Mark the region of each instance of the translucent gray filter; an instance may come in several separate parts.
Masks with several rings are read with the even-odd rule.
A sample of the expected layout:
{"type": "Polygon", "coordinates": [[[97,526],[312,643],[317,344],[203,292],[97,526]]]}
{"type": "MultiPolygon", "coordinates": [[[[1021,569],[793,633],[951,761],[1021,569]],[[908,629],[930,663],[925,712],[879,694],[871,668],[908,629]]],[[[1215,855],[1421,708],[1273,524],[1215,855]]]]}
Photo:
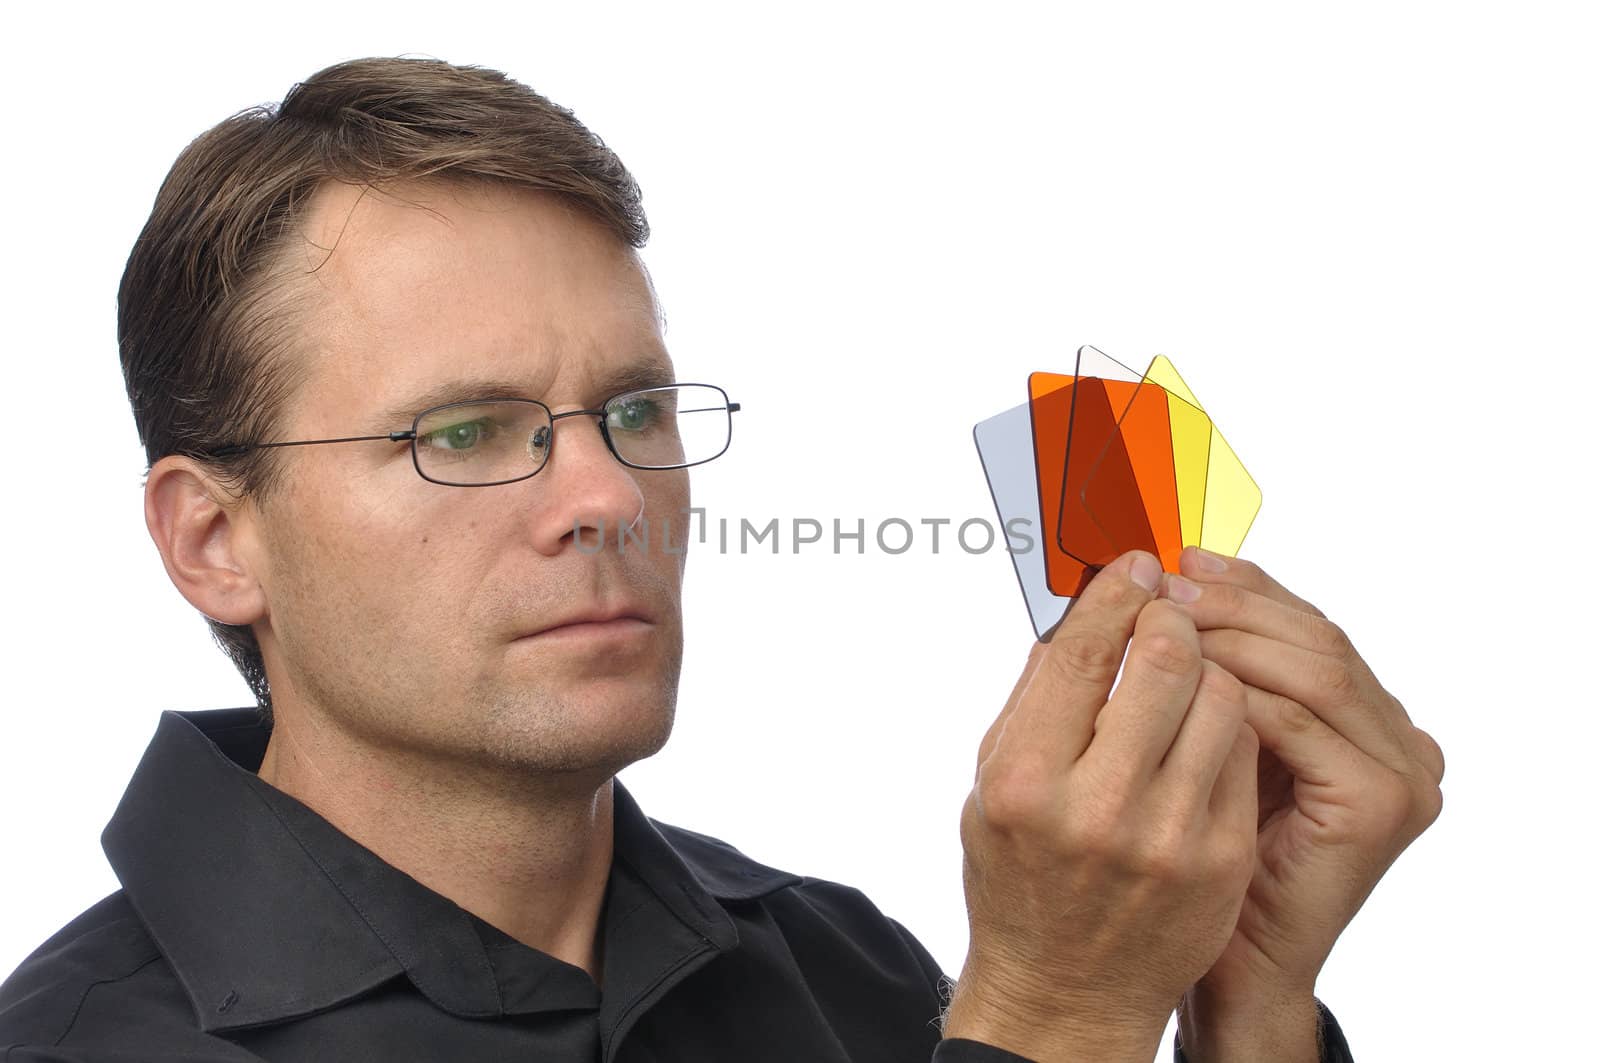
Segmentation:
{"type": "Polygon", "coordinates": [[[1040,525],[1040,504],[1034,458],[1034,445],[1029,404],[1023,404],[978,423],[972,432],[1001,526],[1001,539],[1014,547],[1010,555],[1037,637],[1042,639],[1060,623],[1073,599],[1054,594],[1047,585],[1043,537],[1040,525]],[[1007,529],[1016,529],[1023,534],[1008,534],[1007,529]]]}

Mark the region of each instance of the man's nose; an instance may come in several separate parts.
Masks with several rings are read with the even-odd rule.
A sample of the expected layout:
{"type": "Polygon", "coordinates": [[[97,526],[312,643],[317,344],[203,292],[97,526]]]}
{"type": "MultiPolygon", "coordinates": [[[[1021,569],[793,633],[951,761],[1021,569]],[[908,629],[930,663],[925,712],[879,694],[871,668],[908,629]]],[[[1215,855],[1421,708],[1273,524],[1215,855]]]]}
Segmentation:
{"type": "Polygon", "coordinates": [[[598,416],[586,414],[556,419],[550,427],[548,459],[542,470],[528,482],[539,497],[533,508],[535,543],[540,552],[552,555],[560,552],[577,535],[593,553],[599,535],[606,544],[616,544],[622,528],[631,527],[643,513],[644,501],[635,470],[622,465],[611,452],[599,430],[598,416]]]}

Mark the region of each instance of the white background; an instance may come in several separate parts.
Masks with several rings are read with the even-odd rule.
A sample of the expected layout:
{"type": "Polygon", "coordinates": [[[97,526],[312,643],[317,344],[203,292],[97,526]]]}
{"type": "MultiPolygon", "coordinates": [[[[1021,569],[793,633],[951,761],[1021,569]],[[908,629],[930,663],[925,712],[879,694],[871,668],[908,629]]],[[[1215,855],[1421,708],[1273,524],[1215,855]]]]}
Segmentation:
{"type": "MultiPolygon", "coordinates": [[[[697,473],[696,497],[715,517],[884,519],[993,517],[970,437],[971,424],[1023,400],[1028,370],[1063,369],[1086,341],[1133,362],[1169,353],[1264,488],[1265,504],[1244,552],[1337,619],[1449,759],[1442,819],[1401,858],[1341,940],[1319,984],[1365,1063],[1430,1059],[1579,1059],[1594,994],[1595,603],[1592,506],[1597,284],[1596,35],[1581,4],[1079,5],[1031,8],[623,7],[457,4],[155,7],[11,23],[6,68],[5,439],[0,706],[0,974],[74,914],[116,887],[97,840],[163,709],[244,704],[245,688],[165,577],[140,519],[142,460],[116,366],[114,311],[120,269],[168,165],[191,137],[332,62],[361,55],[419,53],[501,68],[569,107],[619,151],[642,185],[655,235],[648,249],[681,376],[720,382],[743,404],[731,453],[697,473]]],[[[860,886],[958,974],[967,944],[956,825],[979,741],[1022,665],[1032,634],[1005,554],[972,555],[920,538],[908,552],[694,555],[685,599],[689,638],[677,729],[666,751],[622,775],[652,816],[726,838],[760,861],[860,886]]]]}

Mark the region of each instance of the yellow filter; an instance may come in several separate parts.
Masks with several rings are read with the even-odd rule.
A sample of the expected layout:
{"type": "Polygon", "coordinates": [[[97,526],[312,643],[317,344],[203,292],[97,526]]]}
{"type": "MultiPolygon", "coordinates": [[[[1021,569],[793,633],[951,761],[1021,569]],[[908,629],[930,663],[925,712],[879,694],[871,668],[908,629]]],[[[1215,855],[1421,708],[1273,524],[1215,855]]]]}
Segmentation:
{"type": "Polygon", "coordinates": [[[1185,545],[1197,545],[1209,551],[1227,556],[1236,556],[1262,504],[1262,492],[1168,358],[1157,355],[1146,372],[1145,381],[1162,387],[1174,401],[1168,401],[1172,417],[1174,464],[1185,545]],[[1201,514],[1198,524],[1191,523],[1196,509],[1201,514]]]}

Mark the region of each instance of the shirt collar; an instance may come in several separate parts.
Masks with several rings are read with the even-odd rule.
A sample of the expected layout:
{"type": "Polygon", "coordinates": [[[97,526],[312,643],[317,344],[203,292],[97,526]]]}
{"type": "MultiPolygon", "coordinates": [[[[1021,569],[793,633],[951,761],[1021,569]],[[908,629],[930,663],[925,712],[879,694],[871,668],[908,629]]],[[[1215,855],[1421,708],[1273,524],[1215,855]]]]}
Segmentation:
{"type": "MultiPolygon", "coordinates": [[[[466,1018],[504,1015],[499,983],[485,950],[481,920],[373,854],[305,805],[257,777],[269,734],[253,708],[165,713],[101,841],[127,896],[189,995],[202,1030],[213,1032],[280,1021],[333,1007],[403,972],[434,1005],[466,1018]]],[[[721,902],[751,900],[802,880],[755,862],[716,839],[649,820],[619,781],[613,780],[614,854],[675,918],[671,931],[685,942],[723,952],[736,947],[739,934],[721,902]]],[[[613,990],[613,910],[607,904],[607,991],[613,990]]]]}

